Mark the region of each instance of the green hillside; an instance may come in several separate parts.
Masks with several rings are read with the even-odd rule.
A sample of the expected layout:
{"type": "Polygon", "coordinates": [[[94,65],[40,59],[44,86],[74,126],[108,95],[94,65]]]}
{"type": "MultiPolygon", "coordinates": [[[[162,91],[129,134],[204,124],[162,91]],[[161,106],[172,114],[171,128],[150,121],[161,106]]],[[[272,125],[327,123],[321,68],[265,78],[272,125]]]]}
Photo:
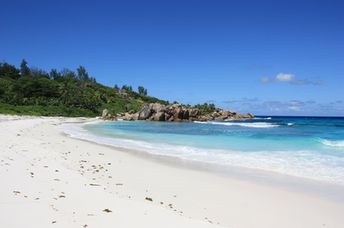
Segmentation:
{"type": "Polygon", "coordinates": [[[117,85],[112,88],[96,82],[95,78],[90,76],[84,67],[80,66],[75,72],[68,69],[64,69],[60,71],[52,68],[49,72],[36,68],[30,68],[24,59],[19,68],[6,62],[0,63],[0,113],[7,114],[32,115],[57,116],[86,116],[90,117],[100,115],[103,109],[107,109],[113,114],[120,112],[131,111],[138,111],[146,103],[151,103],[155,102],[163,104],[168,104],[168,102],[147,95],[147,89],[141,86],[135,91],[129,86],[125,85],[120,88],[117,85]]]}

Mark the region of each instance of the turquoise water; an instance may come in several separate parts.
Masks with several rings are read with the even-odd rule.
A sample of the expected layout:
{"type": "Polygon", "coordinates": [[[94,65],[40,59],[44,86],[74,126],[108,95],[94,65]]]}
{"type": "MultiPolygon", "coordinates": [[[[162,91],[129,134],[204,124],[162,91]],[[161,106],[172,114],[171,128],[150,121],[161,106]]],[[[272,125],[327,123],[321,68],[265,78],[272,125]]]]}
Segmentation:
{"type": "Polygon", "coordinates": [[[84,125],[79,134],[88,139],[92,139],[99,142],[150,153],[175,157],[225,166],[233,166],[270,171],[300,177],[344,185],[344,118],[285,117],[258,117],[253,120],[212,122],[184,122],[180,123],[139,121],[131,122],[126,121],[106,122],[84,125]]]}

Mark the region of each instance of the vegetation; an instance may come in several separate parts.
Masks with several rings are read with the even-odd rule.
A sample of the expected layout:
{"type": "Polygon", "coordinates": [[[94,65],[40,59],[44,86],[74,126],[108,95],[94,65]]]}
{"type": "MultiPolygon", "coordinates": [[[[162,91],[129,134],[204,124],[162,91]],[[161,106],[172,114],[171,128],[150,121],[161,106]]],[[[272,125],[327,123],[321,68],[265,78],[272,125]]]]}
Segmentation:
{"type": "Polygon", "coordinates": [[[125,85],[120,89],[116,84],[113,89],[96,82],[95,78],[90,76],[82,65],[74,72],[68,69],[64,69],[60,71],[53,69],[48,73],[41,69],[29,67],[27,62],[23,59],[18,70],[14,65],[6,63],[0,63],[0,113],[13,114],[19,114],[52,116],[96,116],[100,114],[102,110],[106,108],[113,114],[130,110],[137,111],[142,107],[144,103],[151,103],[155,102],[163,104],[168,104],[168,102],[147,95],[147,89],[141,86],[138,88],[138,92],[133,91],[131,86],[125,85]]]}
{"type": "Polygon", "coordinates": [[[138,92],[140,95],[147,96],[147,88],[146,90],[143,86],[139,86],[138,88],[138,92]]]}
{"type": "Polygon", "coordinates": [[[219,111],[219,107],[218,109],[214,104],[210,103],[211,104],[206,103],[202,104],[198,104],[193,107],[199,109],[201,113],[205,114],[207,113],[211,113],[217,111],[219,111]]]}

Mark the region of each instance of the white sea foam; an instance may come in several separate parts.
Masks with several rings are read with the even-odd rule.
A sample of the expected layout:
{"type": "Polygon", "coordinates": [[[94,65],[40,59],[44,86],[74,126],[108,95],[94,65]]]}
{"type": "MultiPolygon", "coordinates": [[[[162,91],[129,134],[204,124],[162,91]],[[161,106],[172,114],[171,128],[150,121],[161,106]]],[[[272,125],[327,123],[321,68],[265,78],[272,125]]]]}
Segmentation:
{"type": "Polygon", "coordinates": [[[343,148],[344,148],[344,140],[326,140],[324,139],[319,141],[324,145],[332,147],[343,148]]]}
{"type": "Polygon", "coordinates": [[[268,128],[279,127],[279,125],[271,123],[265,122],[246,123],[240,122],[220,122],[210,121],[206,122],[198,121],[194,121],[194,123],[205,124],[221,125],[230,126],[239,126],[243,127],[258,128],[268,128]]]}
{"type": "Polygon", "coordinates": [[[271,117],[254,117],[254,119],[260,120],[264,119],[266,120],[270,120],[273,118],[271,117]]]}
{"type": "Polygon", "coordinates": [[[293,176],[328,182],[337,184],[344,185],[344,167],[337,164],[344,164],[344,157],[335,157],[330,155],[315,153],[311,151],[257,151],[247,152],[212,149],[205,149],[187,146],[167,144],[157,143],[152,143],[137,140],[116,138],[104,136],[100,134],[86,130],[81,125],[73,124],[67,124],[59,126],[64,132],[72,137],[121,148],[130,149],[162,156],[175,157],[182,159],[221,165],[256,169],[281,173],[293,176]]]}

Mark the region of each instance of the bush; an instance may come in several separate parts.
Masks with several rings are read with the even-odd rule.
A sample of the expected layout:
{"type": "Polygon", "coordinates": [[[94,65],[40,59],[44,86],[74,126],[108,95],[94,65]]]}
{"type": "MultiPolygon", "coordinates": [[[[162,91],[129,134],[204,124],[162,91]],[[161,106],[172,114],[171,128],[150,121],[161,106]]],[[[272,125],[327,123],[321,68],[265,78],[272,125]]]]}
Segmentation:
{"type": "Polygon", "coordinates": [[[137,111],[143,106],[144,102],[151,103],[156,102],[165,104],[169,103],[156,98],[147,96],[147,91],[144,87],[140,88],[140,94],[132,90],[132,87],[127,85],[123,86],[123,88],[129,96],[126,97],[120,96],[118,87],[111,88],[96,82],[94,78],[89,76],[85,68],[81,66],[77,69],[77,74],[69,69],[64,69],[59,72],[55,69],[52,69],[49,74],[42,70],[37,68],[29,68],[26,61],[23,59],[20,70],[7,63],[0,63],[0,113],[13,114],[18,114],[51,116],[55,115],[60,116],[95,116],[100,115],[103,109],[106,108],[113,114],[132,110],[137,111]]]}

